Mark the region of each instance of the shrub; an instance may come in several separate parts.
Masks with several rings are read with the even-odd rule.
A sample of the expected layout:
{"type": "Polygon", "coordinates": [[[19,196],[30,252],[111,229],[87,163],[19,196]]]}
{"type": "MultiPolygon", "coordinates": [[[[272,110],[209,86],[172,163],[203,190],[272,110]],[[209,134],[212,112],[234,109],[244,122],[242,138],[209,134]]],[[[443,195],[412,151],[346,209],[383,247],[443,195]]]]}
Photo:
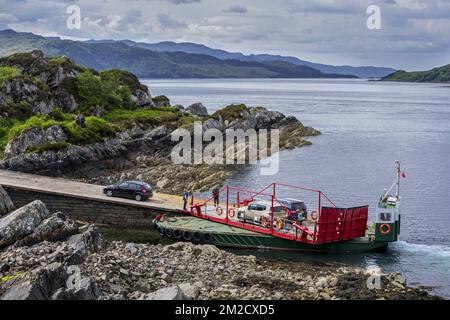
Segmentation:
{"type": "Polygon", "coordinates": [[[170,122],[177,121],[181,117],[179,112],[175,108],[169,107],[165,107],[161,108],[141,109],[131,110],[121,109],[113,110],[104,117],[109,121],[115,123],[127,124],[136,123],[140,123],[147,126],[164,124],[170,122]]]}
{"type": "Polygon", "coordinates": [[[29,103],[25,101],[23,101],[19,103],[14,103],[14,102],[10,100],[5,103],[6,104],[0,105],[0,116],[3,116],[9,118],[14,118],[23,121],[27,119],[33,115],[33,112],[31,107],[29,103]]]}
{"type": "Polygon", "coordinates": [[[81,110],[85,111],[95,106],[102,106],[107,110],[111,110],[119,108],[123,108],[132,109],[137,107],[132,98],[132,92],[128,86],[122,84],[118,74],[114,73],[101,74],[100,76],[96,75],[89,71],[85,71],[79,75],[76,82],[76,87],[77,95],[80,101],[81,110]]]}
{"type": "Polygon", "coordinates": [[[78,76],[76,83],[77,91],[77,95],[80,100],[80,106],[82,110],[85,110],[92,106],[103,105],[104,91],[103,84],[100,77],[95,75],[88,71],[85,71],[78,76]]]}
{"type": "Polygon", "coordinates": [[[22,74],[20,70],[14,67],[6,66],[0,66],[0,84],[4,83],[2,82],[4,81],[21,75],[22,74]]]}

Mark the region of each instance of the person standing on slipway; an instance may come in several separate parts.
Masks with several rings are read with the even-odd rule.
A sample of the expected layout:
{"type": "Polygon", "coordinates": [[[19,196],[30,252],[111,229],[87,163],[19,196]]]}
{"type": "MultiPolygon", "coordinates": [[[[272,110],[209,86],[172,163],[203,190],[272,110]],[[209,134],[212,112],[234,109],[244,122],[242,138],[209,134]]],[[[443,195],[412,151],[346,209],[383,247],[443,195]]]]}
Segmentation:
{"type": "Polygon", "coordinates": [[[183,206],[183,210],[186,211],[187,209],[187,204],[189,196],[189,193],[186,191],[184,191],[183,196],[183,201],[184,205],[183,206]]]}

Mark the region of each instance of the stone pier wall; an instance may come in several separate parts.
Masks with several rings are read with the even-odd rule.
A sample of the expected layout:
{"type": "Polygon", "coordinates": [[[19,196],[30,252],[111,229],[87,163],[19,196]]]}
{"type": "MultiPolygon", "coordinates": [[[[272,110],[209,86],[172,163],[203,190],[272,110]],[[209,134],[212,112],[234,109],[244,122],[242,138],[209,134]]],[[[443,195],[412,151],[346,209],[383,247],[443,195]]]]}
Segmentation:
{"type": "Polygon", "coordinates": [[[38,191],[23,190],[16,188],[3,186],[6,192],[7,192],[17,208],[27,204],[35,200],[39,200],[43,201],[51,212],[55,212],[60,211],[72,219],[77,220],[100,224],[109,225],[117,227],[147,228],[151,227],[152,220],[160,213],[170,214],[170,212],[165,212],[161,210],[146,208],[124,204],[115,203],[72,197],[38,191]]]}

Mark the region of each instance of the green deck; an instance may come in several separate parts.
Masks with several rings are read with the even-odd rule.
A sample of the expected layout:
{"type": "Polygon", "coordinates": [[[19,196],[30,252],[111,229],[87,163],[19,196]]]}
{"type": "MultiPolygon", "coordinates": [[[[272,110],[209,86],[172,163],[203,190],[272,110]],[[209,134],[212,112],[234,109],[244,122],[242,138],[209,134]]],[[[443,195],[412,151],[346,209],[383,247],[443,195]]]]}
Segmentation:
{"type": "Polygon", "coordinates": [[[204,234],[207,233],[211,235],[213,240],[212,244],[222,247],[229,247],[245,249],[279,250],[286,251],[332,252],[365,252],[382,251],[387,248],[389,242],[377,242],[368,237],[334,243],[313,245],[284,239],[222,224],[190,216],[188,217],[175,217],[167,218],[162,222],[158,222],[157,226],[165,229],[185,231],[196,232],[204,234]]]}

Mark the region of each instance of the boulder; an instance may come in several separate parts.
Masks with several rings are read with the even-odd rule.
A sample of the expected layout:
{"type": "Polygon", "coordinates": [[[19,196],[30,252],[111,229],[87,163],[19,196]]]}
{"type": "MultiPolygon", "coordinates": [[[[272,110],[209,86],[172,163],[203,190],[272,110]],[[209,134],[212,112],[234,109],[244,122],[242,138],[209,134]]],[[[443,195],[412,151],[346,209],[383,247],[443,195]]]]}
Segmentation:
{"type": "Polygon", "coordinates": [[[83,263],[91,252],[97,252],[103,244],[103,240],[99,231],[95,225],[89,225],[85,231],[80,234],[73,235],[65,241],[65,242],[69,248],[70,253],[64,256],[63,259],[65,265],[78,265],[83,263]]]}
{"type": "Polygon", "coordinates": [[[53,263],[46,266],[38,268],[29,272],[23,277],[16,280],[6,289],[4,294],[1,296],[1,300],[48,300],[54,292],[60,288],[65,286],[68,275],[64,267],[58,263],[53,263]]]}
{"type": "Polygon", "coordinates": [[[185,109],[187,112],[195,116],[209,116],[207,108],[201,103],[194,103],[185,109]]]}
{"type": "Polygon", "coordinates": [[[23,246],[28,246],[44,241],[49,241],[54,242],[62,240],[67,238],[77,233],[78,229],[73,221],[67,220],[61,213],[57,213],[45,220],[39,225],[35,229],[31,234],[20,240],[17,244],[23,246]]]}
{"type": "Polygon", "coordinates": [[[157,96],[152,99],[152,101],[155,107],[170,107],[171,105],[169,98],[163,95],[159,96],[157,96]]]}
{"type": "Polygon", "coordinates": [[[19,240],[31,234],[42,221],[50,217],[50,214],[44,203],[38,200],[33,202],[14,211],[8,215],[0,219],[0,249],[10,245],[19,240]]]}
{"type": "Polygon", "coordinates": [[[24,276],[11,283],[8,288],[3,289],[4,292],[0,299],[4,300],[91,300],[98,299],[101,294],[94,280],[90,278],[83,278],[78,273],[75,284],[68,280],[72,276],[68,272],[68,268],[59,263],[53,263],[46,266],[35,269],[29,272],[24,276]]]}
{"type": "Polygon", "coordinates": [[[149,92],[147,92],[141,89],[136,89],[132,96],[133,101],[139,106],[142,107],[150,107],[155,106],[155,105],[149,92]]]}
{"type": "Polygon", "coordinates": [[[197,282],[193,284],[187,283],[180,284],[179,287],[181,290],[186,300],[196,300],[198,297],[200,293],[200,289],[204,286],[203,285],[201,282],[197,282]]]}
{"type": "Polygon", "coordinates": [[[186,298],[183,293],[179,286],[175,285],[173,286],[161,289],[157,291],[146,295],[144,299],[147,300],[165,300],[163,301],[172,300],[186,300],[186,298]]]}
{"type": "Polygon", "coordinates": [[[51,299],[54,300],[96,300],[102,295],[95,281],[91,278],[82,278],[76,286],[72,288],[60,288],[52,295],[51,299]]]}
{"type": "Polygon", "coordinates": [[[8,194],[6,192],[0,184],[0,217],[7,214],[13,210],[14,209],[14,205],[8,194]]]}

